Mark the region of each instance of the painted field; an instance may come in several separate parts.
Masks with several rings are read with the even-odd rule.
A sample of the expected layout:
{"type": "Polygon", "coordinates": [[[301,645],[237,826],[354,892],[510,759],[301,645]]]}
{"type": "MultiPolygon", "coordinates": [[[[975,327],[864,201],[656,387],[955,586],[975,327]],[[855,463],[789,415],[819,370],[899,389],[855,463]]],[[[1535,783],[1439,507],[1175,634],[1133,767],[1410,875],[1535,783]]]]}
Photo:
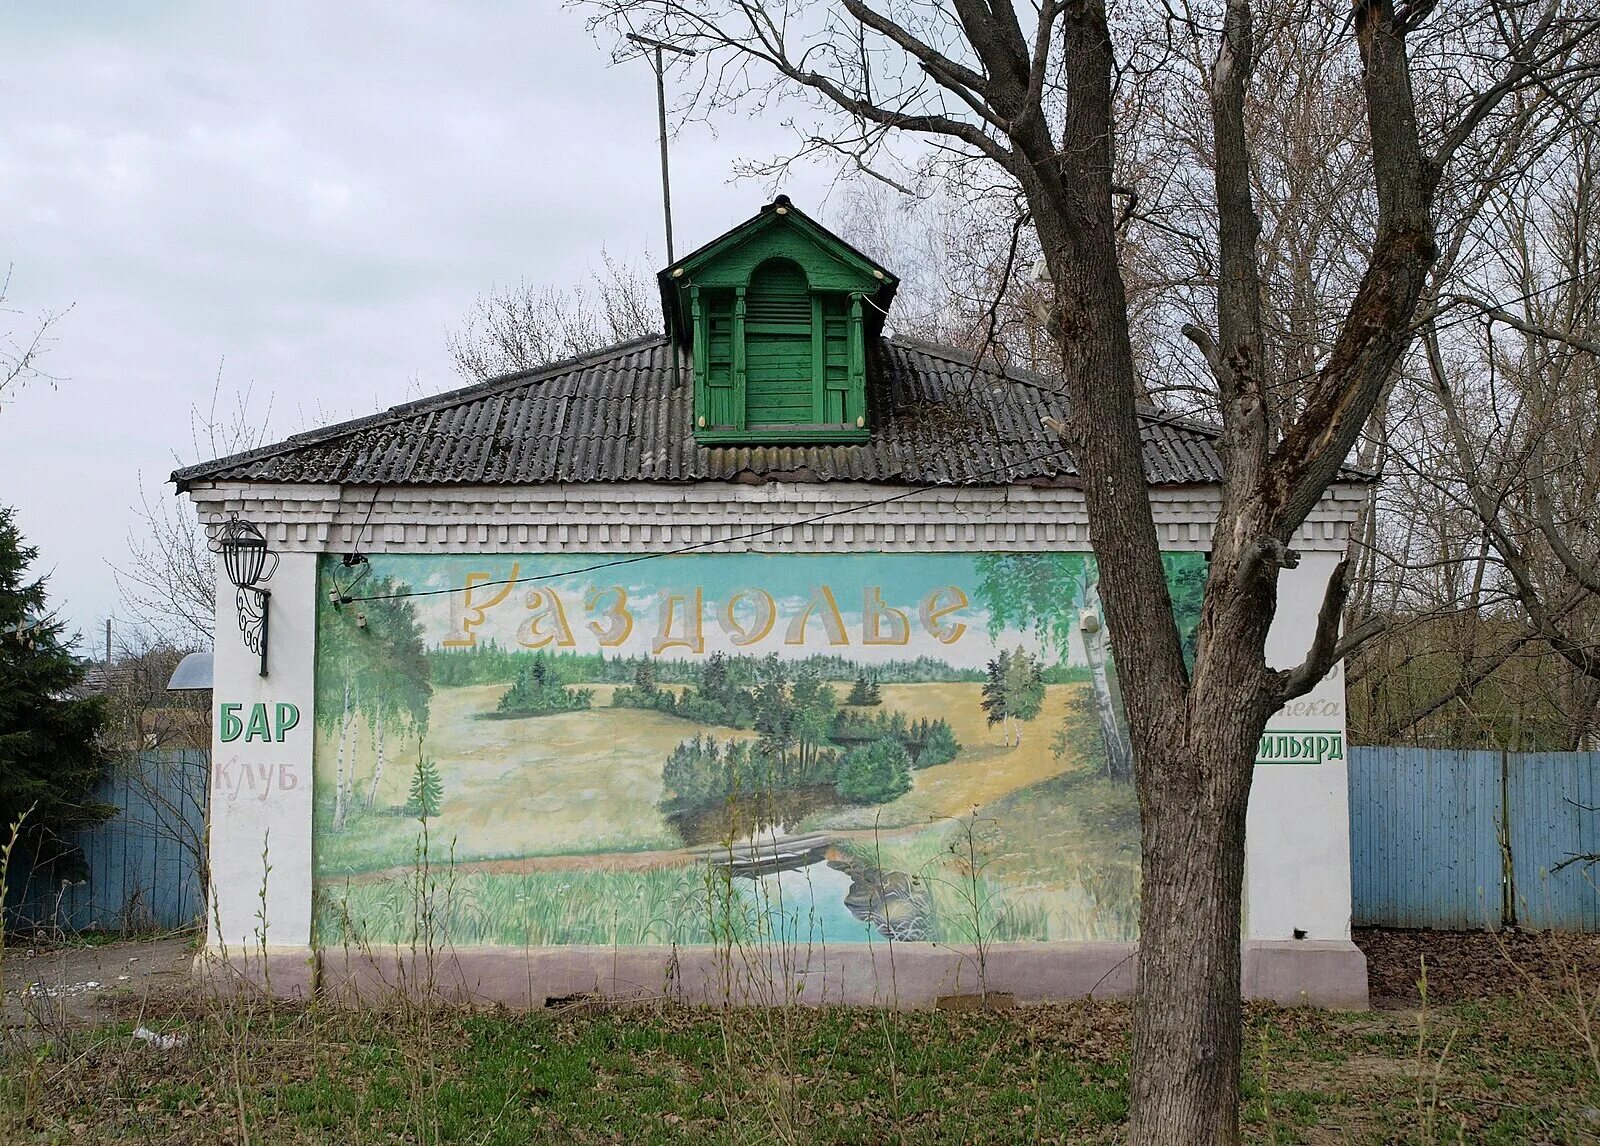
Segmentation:
{"type": "Polygon", "coordinates": [[[962,749],[952,762],[915,771],[912,790],[890,803],[869,807],[835,809],[812,817],[802,826],[888,830],[922,825],[935,818],[961,816],[988,805],[1010,793],[1080,766],[1079,762],[1052,754],[1051,739],[1067,716],[1069,700],[1082,698],[1086,685],[1052,685],[1045,688],[1045,698],[1038,717],[1025,724],[1021,744],[1005,747],[999,727],[987,725],[980,683],[938,682],[884,685],[882,689],[884,709],[903,712],[908,717],[948,720],[962,749]]]}
{"type": "MultiPolygon", "coordinates": [[[[437,766],[443,794],[431,826],[435,859],[467,861],[560,855],[671,850],[685,843],[661,811],[662,763],[678,744],[702,730],[693,722],[655,712],[608,707],[616,685],[595,685],[592,709],[518,719],[490,719],[506,685],[476,685],[435,689],[433,721],[421,749],[437,766]]],[[[976,683],[920,683],[883,686],[884,708],[912,719],[948,719],[962,748],[954,761],[914,772],[912,790],[888,804],[868,807],[838,806],[814,813],[799,827],[853,830],[917,828],[934,819],[962,815],[1078,765],[1053,756],[1049,737],[1065,718],[1068,699],[1086,685],[1047,686],[1040,716],[1026,727],[1021,745],[1003,746],[999,730],[987,726],[976,683]]],[[[415,768],[416,748],[392,745],[370,812],[360,792],[344,832],[319,834],[319,871],[352,875],[411,862],[418,830],[416,818],[402,814],[415,768]]],[[[372,777],[375,760],[371,737],[355,735],[348,765],[358,777],[372,777]]],[[[715,727],[706,729],[720,738],[754,740],[754,731],[715,727]]],[[[334,756],[337,740],[330,729],[322,734],[321,752],[334,756]]],[[[321,806],[332,814],[331,785],[323,785],[321,806]]]]}
{"type": "MultiPolygon", "coordinates": [[[[674,848],[682,842],[659,811],[662,761],[688,733],[683,721],[655,713],[599,707],[586,711],[508,720],[488,720],[506,685],[480,685],[435,690],[435,718],[423,743],[423,752],[437,764],[442,790],[438,813],[431,825],[435,858],[475,859],[674,848]]],[[[372,813],[352,814],[344,832],[318,832],[318,871],[351,875],[410,862],[419,828],[416,818],[402,814],[417,757],[414,743],[409,757],[388,761],[372,813]]],[[[331,778],[319,773],[319,814],[332,814],[331,778]]],[[[353,766],[358,777],[372,774],[372,747],[364,742],[353,766]]],[[[333,737],[326,733],[318,751],[333,756],[333,737]]]]}

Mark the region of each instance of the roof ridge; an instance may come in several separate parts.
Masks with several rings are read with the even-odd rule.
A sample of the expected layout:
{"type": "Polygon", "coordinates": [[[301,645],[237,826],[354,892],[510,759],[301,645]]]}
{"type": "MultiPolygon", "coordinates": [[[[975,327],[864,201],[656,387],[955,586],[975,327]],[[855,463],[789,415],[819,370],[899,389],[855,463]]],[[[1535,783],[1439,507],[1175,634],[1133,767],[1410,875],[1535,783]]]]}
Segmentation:
{"type": "Polygon", "coordinates": [[[581,368],[666,340],[665,334],[651,333],[540,366],[503,374],[445,392],[394,405],[373,413],[292,435],[275,442],[176,469],[168,478],[181,490],[186,482],[201,477],[208,471],[249,463],[311,445],[317,445],[410,416],[433,412],[471,401],[485,399],[517,386],[547,382],[581,368]]]}

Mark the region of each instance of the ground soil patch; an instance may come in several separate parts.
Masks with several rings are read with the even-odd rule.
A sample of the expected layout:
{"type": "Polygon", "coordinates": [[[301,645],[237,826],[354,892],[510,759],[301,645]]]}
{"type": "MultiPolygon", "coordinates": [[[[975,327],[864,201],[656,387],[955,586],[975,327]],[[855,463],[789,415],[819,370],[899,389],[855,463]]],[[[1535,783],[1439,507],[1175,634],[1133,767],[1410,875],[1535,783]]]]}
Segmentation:
{"type": "Polygon", "coordinates": [[[1600,935],[1505,930],[1498,932],[1466,932],[1357,928],[1353,937],[1368,959],[1369,992],[1376,1006],[1410,1008],[1420,1005],[1419,979],[1426,959],[1429,999],[1443,1003],[1516,995],[1536,989],[1555,994],[1567,994],[1575,983],[1600,989],[1600,935]]]}

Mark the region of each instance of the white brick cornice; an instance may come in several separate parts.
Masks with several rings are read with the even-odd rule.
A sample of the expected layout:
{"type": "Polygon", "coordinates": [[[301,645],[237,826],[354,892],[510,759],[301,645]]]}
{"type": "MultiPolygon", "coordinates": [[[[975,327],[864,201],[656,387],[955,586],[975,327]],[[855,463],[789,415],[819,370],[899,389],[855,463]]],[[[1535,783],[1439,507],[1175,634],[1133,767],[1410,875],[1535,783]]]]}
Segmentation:
{"type": "MultiPolygon", "coordinates": [[[[705,483],[676,485],[657,483],[579,483],[503,486],[358,486],[245,483],[196,484],[188,491],[203,519],[236,511],[261,526],[277,550],[291,552],[439,553],[664,551],[692,546],[716,550],[845,552],[944,549],[972,551],[1091,548],[1082,493],[1078,490],[1024,486],[911,488],[855,483],[705,483]]],[[[1151,492],[1160,544],[1166,550],[1206,550],[1220,503],[1216,487],[1159,487],[1151,492]]],[[[1341,551],[1367,494],[1364,486],[1340,485],[1329,490],[1294,540],[1300,549],[1341,551]]]]}

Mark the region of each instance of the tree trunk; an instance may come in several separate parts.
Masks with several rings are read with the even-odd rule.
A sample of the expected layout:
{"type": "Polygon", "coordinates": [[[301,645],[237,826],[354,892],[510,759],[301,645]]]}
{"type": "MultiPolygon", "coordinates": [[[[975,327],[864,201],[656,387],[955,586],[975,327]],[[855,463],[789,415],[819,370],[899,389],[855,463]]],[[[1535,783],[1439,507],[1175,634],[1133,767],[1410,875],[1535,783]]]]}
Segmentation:
{"type": "Polygon", "coordinates": [[[383,721],[380,719],[375,722],[375,766],[369,789],[365,798],[365,805],[369,810],[374,807],[379,785],[382,778],[385,760],[384,731],[383,721]]]}
{"type": "Polygon", "coordinates": [[[1175,773],[1204,776],[1197,805],[1183,789],[1142,801],[1142,878],[1137,998],[1132,1050],[1130,1143],[1236,1143],[1241,1041],[1240,956],[1245,817],[1250,772],[1258,738],[1242,728],[1192,727],[1190,744],[1140,754],[1139,773],[1155,787],[1168,782],[1175,773]]]}
{"type": "Polygon", "coordinates": [[[1091,631],[1080,627],[1089,672],[1097,720],[1106,752],[1108,773],[1113,779],[1126,780],[1133,776],[1132,753],[1127,734],[1118,719],[1106,666],[1106,647],[1103,627],[1091,631]]]}
{"type": "Polygon", "coordinates": [[[350,700],[350,686],[347,681],[344,687],[343,702],[336,763],[335,810],[333,828],[342,829],[346,821],[345,780],[347,768],[347,757],[349,736],[352,718],[350,700]]]}

